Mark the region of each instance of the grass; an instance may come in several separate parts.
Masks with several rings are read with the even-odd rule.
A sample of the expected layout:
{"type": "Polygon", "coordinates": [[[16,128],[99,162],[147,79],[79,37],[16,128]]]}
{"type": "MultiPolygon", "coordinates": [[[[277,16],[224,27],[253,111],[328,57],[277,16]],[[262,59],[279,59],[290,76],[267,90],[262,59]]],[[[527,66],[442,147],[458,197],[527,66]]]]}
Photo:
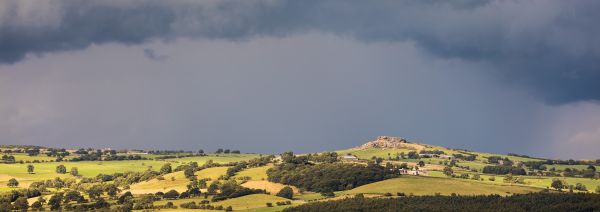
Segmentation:
{"type": "MultiPolygon", "coordinates": [[[[272,194],[274,194],[278,193],[278,192],[287,185],[266,181],[249,181],[247,182],[242,184],[242,186],[255,189],[263,189],[272,194]]],[[[290,186],[293,190],[296,195],[299,191],[296,187],[292,186],[290,186]]]]}
{"type": "Polygon", "coordinates": [[[266,171],[269,169],[273,167],[273,165],[272,164],[268,164],[270,165],[259,167],[246,169],[240,172],[235,175],[235,178],[246,177],[250,177],[251,180],[266,180],[268,176],[267,177],[266,171]]]}
{"type": "Polygon", "coordinates": [[[438,193],[442,195],[450,195],[453,193],[461,195],[478,195],[482,194],[486,195],[491,194],[507,195],[510,194],[536,192],[542,189],[532,187],[503,185],[498,185],[483,183],[477,181],[459,180],[447,178],[411,176],[402,176],[402,177],[390,179],[361,186],[345,192],[341,194],[356,194],[360,193],[367,194],[380,194],[391,193],[395,195],[398,192],[402,192],[408,195],[412,193],[414,195],[434,195],[438,193]]]}
{"type": "MultiPolygon", "coordinates": [[[[135,194],[155,193],[159,191],[165,192],[172,189],[176,190],[180,192],[187,190],[187,185],[190,181],[184,175],[183,171],[180,171],[164,175],[164,180],[153,179],[145,182],[136,183],[130,186],[130,191],[135,194]]],[[[214,167],[212,168],[204,169],[199,171],[195,173],[198,179],[211,178],[209,179],[216,180],[220,176],[226,173],[227,167],[214,167]]]]}
{"type": "MultiPolygon", "coordinates": [[[[240,197],[217,202],[212,202],[209,204],[216,206],[220,205],[224,207],[231,206],[234,211],[280,211],[284,208],[300,204],[298,203],[293,203],[292,205],[282,206],[276,206],[276,202],[283,202],[291,200],[272,195],[262,194],[254,194],[240,197]],[[275,207],[267,207],[265,204],[271,202],[275,207]]],[[[179,206],[180,204],[194,201],[194,202],[198,203],[203,200],[205,200],[204,197],[200,197],[196,198],[185,199],[169,200],[161,200],[154,203],[156,205],[164,205],[168,202],[172,202],[175,206],[179,206]]],[[[178,210],[182,210],[181,208],[178,210]]]]}

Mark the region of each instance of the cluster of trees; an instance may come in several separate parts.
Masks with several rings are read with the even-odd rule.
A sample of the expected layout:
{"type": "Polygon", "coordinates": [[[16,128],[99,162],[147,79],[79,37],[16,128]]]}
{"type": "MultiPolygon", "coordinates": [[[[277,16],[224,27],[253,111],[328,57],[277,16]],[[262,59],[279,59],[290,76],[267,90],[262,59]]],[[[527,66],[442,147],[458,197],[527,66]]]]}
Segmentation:
{"type": "Polygon", "coordinates": [[[200,201],[198,205],[195,201],[180,204],[180,208],[193,209],[212,210],[218,210],[233,211],[233,209],[231,206],[225,207],[224,207],[220,205],[214,206],[209,204],[209,203],[210,202],[202,200],[204,201],[200,201]]]}
{"type": "Polygon", "coordinates": [[[460,154],[453,154],[453,157],[456,159],[468,161],[475,161],[477,157],[477,155],[475,154],[462,154],[458,153],[460,154]]]}
{"type": "Polygon", "coordinates": [[[596,194],[534,193],[528,194],[518,194],[505,197],[497,195],[481,196],[412,196],[401,198],[364,198],[361,194],[355,197],[332,201],[315,202],[289,208],[282,210],[286,212],[321,211],[330,211],[334,212],[339,211],[596,211],[600,210],[600,195],[596,194]]]}
{"type": "Polygon", "coordinates": [[[594,165],[587,165],[589,166],[585,169],[580,170],[573,168],[565,168],[563,171],[563,176],[568,177],[573,177],[578,176],[588,178],[593,178],[597,177],[597,171],[594,165]]]}
{"type": "Polygon", "coordinates": [[[110,161],[131,160],[143,160],[146,158],[144,158],[139,155],[119,155],[113,154],[110,152],[104,152],[104,153],[99,150],[98,151],[90,153],[82,154],[76,158],[72,158],[71,161],[110,161]]]}
{"type": "Polygon", "coordinates": [[[445,154],[445,152],[441,150],[422,150],[418,153],[423,154],[433,154],[440,155],[445,154]]]}
{"type": "Polygon", "coordinates": [[[15,157],[12,155],[3,155],[1,159],[3,161],[1,162],[8,163],[15,163],[16,161],[15,157]]]}
{"type": "Polygon", "coordinates": [[[239,154],[242,153],[238,150],[234,150],[226,149],[225,150],[221,148],[220,148],[216,150],[215,153],[216,154],[239,154]]]}
{"type": "Polygon", "coordinates": [[[513,175],[526,175],[527,173],[524,168],[511,166],[506,165],[502,165],[500,166],[485,166],[482,171],[483,173],[492,174],[502,175],[509,174],[509,173],[513,175]]]}
{"type": "Polygon", "coordinates": [[[316,154],[318,153],[312,154],[308,154],[307,156],[309,161],[311,161],[321,163],[333,163],[338,161],[338,154],[335,152],[322,152],[324,153],[316,154]]]}
{"type": "MultiPolygon", "coordinates": [[[[229,180],[222,184],[216,183],[219,181],[213,181],[218,187],[219,192],[214,195],[212,199],[213,202],[233,198],[239,197],[252,194],[268,193],[264,190],[260,189],[252,189],[244,187],[243,187],[236,182],[238,181],[233,180],[229,180]]],[[[213,190],[214,193],[214,189],[210,189],[213,190]]],[[[211,186],[213,185],[212,183],[211,186]]]]}
{"type": "Polygon", "coordinates": [[[283,163],[267,170],[268,180],[273,182],[285,184],[289,185],[293,185],[304,190],[319,192],[325,195],[332,195],[334,191],[347,190],[362,185],[387,179],[397,175],[397,173],[376,164],[370,163],[366,166],[358,164],[334,163],[327,163],[313,164],[308,162],[308,157],[304,156],[296,156],[289,152],[282,154],[283,163]]]}
{"type": "Polygon", "coordinates": [[[508,158],[507,157],[503,158],[499,156],[489,156],[487,159],[488,163],[493,164],[498,164],[502,163],[502,165],[510,166],[513,165],[513,162],[508,158]]]}
{"type": "Polygon", "coordinates": [[[64,158],[65,157],[70,155],[70,154],[66,149],[62,148],[58,149],[59,148],[50,148],[46,149],[46,155],[50,157],[64,158]]]}

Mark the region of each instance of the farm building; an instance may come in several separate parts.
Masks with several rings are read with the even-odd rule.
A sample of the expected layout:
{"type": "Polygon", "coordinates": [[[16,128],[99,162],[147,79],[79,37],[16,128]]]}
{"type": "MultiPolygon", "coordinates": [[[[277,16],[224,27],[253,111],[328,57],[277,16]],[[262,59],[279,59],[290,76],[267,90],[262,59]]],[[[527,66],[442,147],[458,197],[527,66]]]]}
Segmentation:
{"type": "Polygon", "coordinates": [[[341,159],[345,160],[354,161],[358,161],[358,158],[356,156],[352,155],[345,155],[341,157],[343,158],[341,159]]]}

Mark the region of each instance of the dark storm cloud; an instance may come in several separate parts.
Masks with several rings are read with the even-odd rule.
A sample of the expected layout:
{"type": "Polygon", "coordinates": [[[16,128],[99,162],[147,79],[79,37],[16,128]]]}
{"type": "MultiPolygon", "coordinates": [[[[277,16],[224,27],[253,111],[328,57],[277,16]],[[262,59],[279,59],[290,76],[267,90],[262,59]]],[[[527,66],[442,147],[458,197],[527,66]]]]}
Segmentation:
{"type": "Polygon", "coordinates": [[[285,36],[290,34],[315,30],[353,37],[366,42],[381,42],[414,41],[420,47],[437,56],[492,64],[494,73],[505,80],[528,86],[549,103],[563,103],[575,101],[600,99],[600,29],[595,21],[600,19],[600,1],[467,1],[374,1],[128,1],[74,1],[64,0],[43,5],[52,9],[39,9],[34,11],[58,19],[47,24],[38,24],[33,20],[18,18],[28,15],[26,7],[15,1],[4,2],[0,30],[0,62],[13,63],[22,59],[29,53],[35,54],[58,51],[82,49],[94,44],[113,42],[128,44],[138,44],[152,39],[171,40],[180,37],[208,39],[221,39],[242,40],[255,36],[285,36]]]}

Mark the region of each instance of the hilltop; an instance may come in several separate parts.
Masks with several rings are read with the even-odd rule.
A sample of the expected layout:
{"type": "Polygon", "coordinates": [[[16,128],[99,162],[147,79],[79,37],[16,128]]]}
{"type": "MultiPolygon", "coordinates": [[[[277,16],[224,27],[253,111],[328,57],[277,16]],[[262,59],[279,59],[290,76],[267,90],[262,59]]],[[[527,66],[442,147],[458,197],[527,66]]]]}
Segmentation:
{"type": "MultiPolygon", "coordinates": [[[[5,146],[0,149],[2,156],[0,163],[0,191],[9,194],[16,192],[25,197],[32,206],[41,199],[48,201],[57,194],[76,196],[81,193],[86,200],[68,201],[56,204],[66,210],[79,206],[87,209],[107,207],[107,202],[111,209],[169,209],[173,211],[192,209],[226,209],[230,207],[235,210],[279,211],[286,208],[313,202],[326,201],[361,195],[368,197],[382,197],[476,195],[490,195],[509,196],[534,192],[550,192],[570,191],[582,193],[600,193],[600,182],[599,177],[600,161],[556,160],[532,157],[520,154],[493,154],[426,144],[392,136],[379,136],[358,146],[343,150],[298,155],[288,152],[277,155],[241,154],[239,150],[220,149],[213,153],[206,153],[202,150],[194,151],[169,151],[165,150],[133,151],[102,149],[58,149],[28,146],[5,146]],[[129,199],[134,204],[128,205],[118,199],[129,199]],[[95,196],[99,188],[104,189],[99,198],[95,196]]],[[[53,206],[36,204],[49,211],[53,206]]],[[[0,201],[0,208],[9,206],[0,201]]]]}

